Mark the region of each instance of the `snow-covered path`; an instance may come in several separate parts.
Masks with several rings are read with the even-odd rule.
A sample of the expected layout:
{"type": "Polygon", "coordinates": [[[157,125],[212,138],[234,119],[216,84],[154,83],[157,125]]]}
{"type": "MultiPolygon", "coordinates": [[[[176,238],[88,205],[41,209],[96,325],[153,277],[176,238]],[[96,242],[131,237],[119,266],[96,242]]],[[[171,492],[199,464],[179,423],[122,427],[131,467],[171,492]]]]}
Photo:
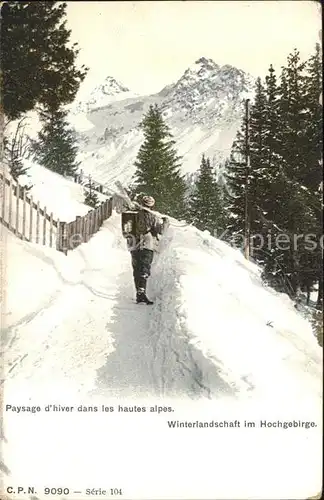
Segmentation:
{"type": "MultiPolygon", "coordinates": [[[[28,252],[55,268],[58,282],[56,290],[47,297],[32,314],[25,315],[8,327],[4,334],[5,342],[5,359],[8,366],[7,376],[15,385],[27,380],[31,387],[42,383],[42,380],[51,380],[57,383],[67,382],[75,386],[83,394],[96,388],[96,379],[100,380],[100,374],[95,371],[105,364],[106,359],[116,348],[118,353],[118,362],[121,367],[127,362],[130,366],[128,343],[125,343],[125,353],[114,345],[120,342],[119,335],[122,330],[125,339],[129,336],[134,339],[148,325],[149,311],[137,307],[137,321],[133,316],[131,323],[133,331],[124,327],[130,322],[130,315],[136,304],[132,304],[133,294],[129,256],[123,247],[123,242],[112,237],[114,230],[118,231],[118,219],[107,222],[107,228],[103,228],[93,239],[87,248],[81,248],[74,253],[60,259],[49,252],[47,257],[44,249],[31,245],[27,246],[28,252]]],[[[107,379],[108,387],[112,390],[117,389],[119,377],[117,373],[112,381],[107,379]]],[[[139,376],[134,373],[134,385],[139,376]]],[[[140,368],[139,358],[136,365],[140,368]]]]}
{"type": "Polygon", "coordinates": [[[322,352],[307,321],[298,314],[288,298],[263,287],[256,267],[224,243],[193,228],[170,228],[163,237],[153,265],[147,293],[156,301],[153,306],[139,306],[134,303],[131,263],[120,229],[120,216],[114,214],[88,242],[66,256],[47,248],[22,242],[3,229],[7,251],[6,302],[3,316],[2,350],[4,358],[1,383],[4,389],[3,404],[41,406],[40,413],[3,411],[1,466],[7,485],[35,484],[39,499],[49,498],[40,493],[45,486],[66,486],[76,490],[104,486],[123,487],[126,499],[179,498],[307,498],[320,489],[321,456],[322,352]],[[215,429],[169,428],[169,418],[175,421],[241,421],[241,428],[215,429]],[[304,421],[316,423],[312,428],[244,428],[244,421],[304,421]],[[174,413],[150,413],[152,405],[171,406],[174,413]],[[46,405],[73,406],[73,411],[45,411],[46,405]],[[142,413],[120,411],[119,404],[125,409],[143,405],[149,409],[142,413]],[[76,410],[80,405],[97,405],[98,412],[76,410]],[[112,411],[100,411],[101,404],[114,407],[112,411]],[[269,482],[269,471],[277,480],[269,482]]]}
{"type": "MultiPolygon", "coordinates": [[[[42,386],[44,381],[73,388],[82,395],[94,394],[112,397],[143,396],[210,396],[210,388],[204,385],[201,375],[201,365],[206,364],[215,383],[222,391],[225,386],[214,365],[202,356],[190,342],[185,330],[180,337],[174,336],[175,324],[178,320],[177,311],[172,311],[174,297],[170,295],[167,302],[160,297],[155,265],[153,265],[151,282],[158,285],[149,289],[157,301],[152,307],[135,305],[130,258],[120,233],[120,220],[117,216],[110,219],[92,241],[65,257],[34,245],[26,245],[29,254],[54,268],[56,273],[56,289],[40,302],[39,306],[31,313],[24,315],[4,330],[5,370],[4,378],[7,388],[28,383],[30,388],[42,386]],[[172,309],[166,314],[168,308],[172,309]]],[[[41,284],[34,282],[35,288],[41,284]]]]}
{"type": "Polygon", "coordinates": [[[147,396],[210,398],[247,394],[256,390],[261,394],[279,394],[281,388],[285,399],[289,384],[289,393],[298,395],[302,383],[307,394],[311,390],[319,391],[321,353],[307,322],[298,316],[292,306],[270,290],[262,288],[256,268],[227,246],[194,230],[170,230],[161,243],[153,264],[147,293],[156,301],[153,306],[135,305],[130,257],[120,230],[120,216],[115,214],[91,240],[66,256],[47,248],[21,242],[8,234],[15,250],[9,261],[9,275],[18,279],[9,288],[2,340],[5,362],[2,383],[12,388],[28,382],[29,387],[39,387],[50,381],[52,385],[67,387],[81,396],[92,394],[112,397],[147,396]],[[270,353],[269,363],[261,354],[270,353]],[[235,281],[230,282],[229,277],[234,270],[235,281]],[[271,319],[274,326],[267,326],[267,319],[271,319]],[[279,383],[273,384],[273,375],[279,383]],[[21,283],[20,272],[24,275],[21,283]]]}

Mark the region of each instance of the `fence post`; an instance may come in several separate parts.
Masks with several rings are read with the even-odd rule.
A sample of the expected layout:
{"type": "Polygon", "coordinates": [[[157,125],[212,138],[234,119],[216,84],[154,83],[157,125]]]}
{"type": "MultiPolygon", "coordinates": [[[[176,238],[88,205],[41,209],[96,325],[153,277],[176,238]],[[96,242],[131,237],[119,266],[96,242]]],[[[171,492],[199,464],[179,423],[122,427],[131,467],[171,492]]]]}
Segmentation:
{"type": "Polygon", "coordinates": [[[81,216],[76,216],[75,225],[76,234],[80,235],[81,221],[81,216]]]}
{"type": "Polygon", "coordinates": [[[50,247],[52,247],[53,241],[53,212],[51,212],[50,217],[50,230],[49,239],[50,247]]]}
{"type": "Polygon", "coordinates": [[[91,237],[94,233],[95,231],[95,212],[94,208],[91,212],[91,237]]]}
{"type": "Polygon", "coordinates": [[[23,211],[22,228],[22,233],[23,239],[26,239],[25,231],[26,229],[26,189],[24,186],[23,191],[23,211]]]}
{"type": "Polygon", "coordinates": [[[77,247],[78,246],[82,243],[83,243],[83,238],[81,232],[81,225],[82,217],[80,216],[76,216],[76,219],[73,224],[74,228],[74,232],[73,237],[76,236],[77,236],[77,241],[75,242],[73,238],[73,248],[77,247]]]}
{"type": "Polygon", "coordinates": [[[97,212],[95,208],[93,211],[93,230],[92,235],[95,234],[96,230],[97,220],[97,212]]]}
{"type": "Polygon", "coordinates": [[[91,217],[92,211],[89,211],[87,215],[87,240],[88,242],[91,236],[91,217]]]}
{"type": "Polygon", "coordinates": [[[84,217],[80,217],[80,220],[79,225],[80,223],[79,229],[82,241],[83,244],[85,242],[84,229],[84,219],[85,221],[84,217]]]}
{"type": "Polygon", "coordinates": [[[96,232],[99,231],[100,225],[100,205],[96,210],[96,232]]]}
{"type": "Polygon", "coordinates": [[[5,220],[5,216],[6,198],[6,186],[5,177],[3,177],[3,191],[2,208],[2,216],[3,220],[5,220]]]}
{"type": "Polygon", "coordinates": [[[39,243],[39,235],[40,217],[40,204],[38,200],[37,205],[36,222],[36,243],[39,243]]]}
{"type": "Polygon", "coordinates": [[[13,192],[12,184],[12,180],[10,177],[9,190],[9,212],[8,217],[9,229],[12,229],[11,220],[12,222],[12,190],[13,192]]]}
{"type": "Polygon", "coordinates": [[[43,224],[43,245],[46,245],[46,228],[47,214],[46,207],[44,207],[44,211],[43,224]]]}
{"type": "Polygon", "coordinates": [[[33,197],[31,194],[30,199],[30,208],[29,213],[30,211],[29,220],[29,241],[32,242],[33,226],[33,197]]]}
{"type": "Polygon", "coordinates": [[[72,249],[71,240],[74,234],[74,221],[73,221],[66,224],[66,246],[67,250],[71,250],[72,249]]]}
{"type": "Polygon", "coordinates": [[[16,216],[15,231],[15,235],[18,235],[19,231],[18,232],[19,226],[19,218],[20,194],[20,187],[18,183],[17,182],[16,189],[16,216]]]}
{"type": "Polygon", "coordinates": [[[88,213],[88,240],[89,240],[92,234],[92,211],[91,209],[88,213]]]}
{"type": "Polygon", "coordinates": [[[58,225],[57,227],[58,231],[57,240],[57,250],[60,251],[64,252],[65,255],[67,255],[67,223],[58,221],[58,225]]]}

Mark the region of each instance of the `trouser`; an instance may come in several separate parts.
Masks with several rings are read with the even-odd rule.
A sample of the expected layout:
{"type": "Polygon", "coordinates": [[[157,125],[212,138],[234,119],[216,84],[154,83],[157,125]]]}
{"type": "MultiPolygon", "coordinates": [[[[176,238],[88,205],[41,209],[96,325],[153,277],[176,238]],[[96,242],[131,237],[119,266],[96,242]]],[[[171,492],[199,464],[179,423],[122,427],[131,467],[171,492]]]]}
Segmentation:
{"type": "Polygon", "coordinates": [[[151,266],[153,259],[153,251],[148,249],[143,249],[139,250],[135,250],[131,251],[133,274],[136,291],[146,291],[146,287],[147,279],[150,275],[151,270],[151,266]]]}

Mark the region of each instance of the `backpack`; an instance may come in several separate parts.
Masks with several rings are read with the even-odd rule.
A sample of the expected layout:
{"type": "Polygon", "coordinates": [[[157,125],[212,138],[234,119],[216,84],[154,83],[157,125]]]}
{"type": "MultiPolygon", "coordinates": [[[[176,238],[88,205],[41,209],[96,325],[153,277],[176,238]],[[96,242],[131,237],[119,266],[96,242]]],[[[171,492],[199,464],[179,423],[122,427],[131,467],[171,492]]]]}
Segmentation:
{"type": "Polygon", "coordinates": [[[135,237],[138,236],[138,212],[136,211],[132,211],[128,211],[122,212],[122,232],[124,237],[126,238],[131,235],[135,237]]]}
{"type": "Polygon", "coordinates": [[[124,236],[130,235],[138,237],[147,233],[150,232],[153,234],[155,227],[155,217],[151,214],[145,210],[135,211],[129,210],[122,213],[122,229],[124,236]]]}

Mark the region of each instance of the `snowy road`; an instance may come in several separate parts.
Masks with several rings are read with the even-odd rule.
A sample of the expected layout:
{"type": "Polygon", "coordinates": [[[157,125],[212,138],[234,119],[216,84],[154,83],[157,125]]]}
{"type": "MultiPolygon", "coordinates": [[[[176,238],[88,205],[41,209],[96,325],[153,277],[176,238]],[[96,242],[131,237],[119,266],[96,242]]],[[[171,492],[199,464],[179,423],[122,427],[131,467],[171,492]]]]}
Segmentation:
{"type": "Polygon", "coordinates": [[[292,306],[276,294],[261,287],[255,268],[223,243],[199,235],[197,231],[171,230],[163,238],[153,264],[147,293],[156,301],[153,306],[135,305],[130,257],[120,230],[120,217],[116,213],[91,240],[66,256],[41,246],[26,244],[9,235],[9,243],[13,244],[8,274],[16,278],[8,288],[7,311],[2,339],[5,363],[2,380],[8,388],[28,382],[30,387],[43,386],[45,379],[55,385],[68,385],[80,395],[98,394],[111,397],[144,396],[186,397],[193,399],[200,397],[211,398],[246,394],[256,389],[263,393],[278,392],[278,387],[282,387],[285,394],[287,390],[282,381],[289,383],[289,392],[299,394],[301,383],[320,391],[321,369],[321,353],[307,322],[298,316],[292,306]],[[276,385],[269,375],[273,368],[280,384],[276,385]],[[269,318],[275,323],[273,329],[266,326],[269,318]],[[230,282],[228,277],[234,269],[235,281],[230,282]],[[19,279],[20,273],[24,274],[24,280],[19,279]],[[200,244],[204,253],[198,252],[200,244]]]}
{"type": "MultiPolygon", "coordinates": [[[[4,345],[6,365],[5,373],[6,385],[28,383],[30,387],[42,385],[44,380],[75,386],[78,393],[111,396],[187,396],[191,398],[198,396],[210,397],[210,387],[203,381],[201,365],[206,365],[203,370],[209,372],[211,379],[223,392],[227,387],[218,375],[216,367],[192,345],[184,327],[180,336],[173,335],[180,320],[174,305],[172,294],[162,300],[163,275],[153,265],[151,283],[157,283],[147,290],[155,299],[155,304],[151,307],[135,304],[130,257],[125,248],[125,243],[120,234],[119,216],[110,220],[91,242],[72,253],[59,259],[54,254],[34,245],[27,245],[28,253],[56,270],[56,290],[40,301],[37,308],[31,313],[24,315],[4,330],[4,345]]],[[[34,283],[31,293],[38,284],[34,283]]]]}
{"type": "MultiPolygon", "coordinates": [[[[91,240],[66,256],[52,250],[20,241],[5,230],[1,237],[8,251],[5,285],[7,291],[2,335],[4,403],[12,405],[67,405],[71,406],[100,404],[128,407],[136,405],[172,405],[175,420],[242,420],[242,430],[170,429],[167,422],[171,414],[103,412],[60,411],[32,413],[5,411],[3,420],[1,468],[7,485],[35,484],[38,492],[46,485],[66,485],[77,490],[103,485],[108,471],[113,483],[126,489],[126,499],[177,498],[202,498],[201,484],[205,487],[205,498],[261,498],[265,487],[272,498],[307,498],[319,490],[321,425],[319,419],[322,400],[322,353],[307,321],[298,314],[289,299],[263,287],[256,267],[227,245],[193,228],[170,228],[163,238],[153,266],[147,294],[155,300],[154,306],[135,305],[130,258],[120,231],[120,216],[114,214],[91,240]],[[315,421],[317,426],[309,430],[243,429],[244,419],[254,421],[258,419],[315,421]],[[269,481],[269,470],[280,482],[269,481]]],[[[41,500],[49,497],[37,494],[41,500]]]]}

